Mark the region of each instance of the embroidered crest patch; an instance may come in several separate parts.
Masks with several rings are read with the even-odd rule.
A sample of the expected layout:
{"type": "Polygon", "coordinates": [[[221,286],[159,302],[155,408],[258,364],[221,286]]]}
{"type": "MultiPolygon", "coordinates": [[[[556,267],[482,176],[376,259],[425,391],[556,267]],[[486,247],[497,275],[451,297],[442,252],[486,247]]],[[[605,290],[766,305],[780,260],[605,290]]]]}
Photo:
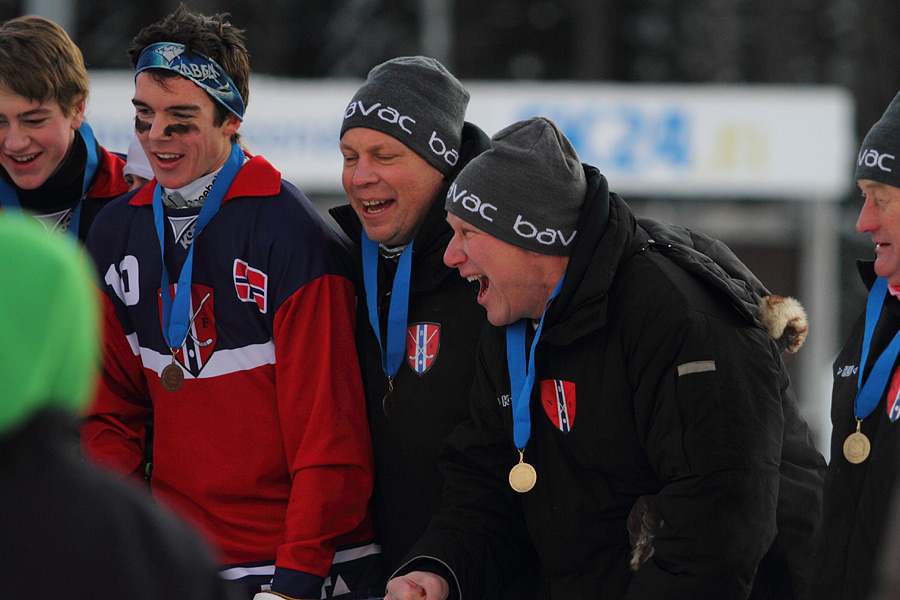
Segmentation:
{"type": "Polygon", "coordinates": [[[558,429],[564,433],[568,433],[574,423],[576,408],[576,388],[574,383],[555,379],[553,380],[541,380],[540,385],[542,404],[547,415],[558,429]]]}
{"type": "Polygon", "coordinates": [[[440,325],[436,323],[418,323],[409,326],[407,330],[406,349],[408,364],[420,376],[425,374],[434,364],[440,347],[440,325]]]}
{"type": "Polygon", "coordinates": [[[886,400],[887,406],[887,413],[891,421],[893,422],[900,418],[900,367],[893,373],[886,400]]]}
{"type": "MultiPolygon", "coordinates": [[[[191,284],[191,309],[190,322],[186,338],[180,352],[176,353],[176,360],[189,372],[195,377],[199,376],[200,372],[210,357],[214,350],[217,337],[214,313],[214,293],[211,287],[198,284],[191,284]]],[[[174,283],[170,288],[173,296],[175,291],[174,283]]],[[[160,316],[162,311],[160,299],[160,316]]]]}

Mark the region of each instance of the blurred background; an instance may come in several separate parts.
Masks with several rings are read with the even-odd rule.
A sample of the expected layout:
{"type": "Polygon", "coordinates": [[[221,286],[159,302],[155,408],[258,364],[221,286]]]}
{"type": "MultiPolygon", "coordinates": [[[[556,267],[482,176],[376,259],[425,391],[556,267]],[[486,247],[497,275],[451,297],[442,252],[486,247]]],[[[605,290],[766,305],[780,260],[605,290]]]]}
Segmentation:
{"type": "MultiPolygon", "coordinates": [[[[900,88],[900,4],[895,0],[271,0],[189,0],[187,6],[203,13],[230,12],[234,24],[245,29],[254,75],[304,83],[315,98],[316,83],[351,80],[336,108],[340,112],[371,66],[399,55],[423,54],[438,58],[468,86],[478,83],[528,83],[527,91],[571,81],[583,86],[632,85],[689,85],[688,92],[702,95],[705,85],[737,90],[756,88],[844,94],[849,108],[847,139],[834,139],[847,163],[837,167],[825,161],[822,176],[841,181],[824,198],[786,187],[783,198],[770,190],[755,196],[753,188],[706,190],[695,195],[621,186],[611,177],[609,187],[623,195],[638,215],[661,218],[704,231],[727,242],[774,293],[797,296],[810,312],[811,332],[806,346],[788,361],[801,402],[823,452],[830,427],[827,414],[833,356],[864,304],[865,291],[857,276],[854,260],[873,256],[870,240],[853,229],[860,204],[852,173],[859,142],[900,88]]],[[[125,52],[133,35],[144,25],[163,17],[177,6],[177,0],[138,3],[113,0],[0,0],[0,21],[27,13],[42,14],[62,24],[81,48],[91,73],[127,71],[130,66],[125,52]]],[[[338,165],[332,186],[305,186],[302,180],[293,181],[323,210],[342,201],[336,128],[332,147],[338,165]]],[[[814,156],[828,150],[829,141],[798,139],[792,152],[814,156]]],[[[256,89],[251,78],[251,108],[256,89]]]]}

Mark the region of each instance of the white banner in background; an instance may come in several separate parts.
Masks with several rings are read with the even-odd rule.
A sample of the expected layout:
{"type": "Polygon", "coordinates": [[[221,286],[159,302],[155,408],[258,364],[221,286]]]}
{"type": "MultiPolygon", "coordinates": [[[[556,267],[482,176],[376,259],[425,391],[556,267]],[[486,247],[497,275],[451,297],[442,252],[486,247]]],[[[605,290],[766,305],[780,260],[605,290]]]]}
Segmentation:
{"type": "MultiPolygon", "coordinates": [[[[854,109],[850,95],[842,88],[821,86],[679,85],[576,83],[463,82],[472,95],[466,118],[491,134],[516,121],[540,114],[554,120],[572,141],[582,161],[598,167],[609,179],[611,189],[621,194],[672,197],[770,198],[835,200],[851,188],[857,142],[853,129],[854,109]]],[[[307,192],[341,193],[341,157],[337,143],[343,112],[362,80],[301,80],[252,75],[249,105],[241,132],[251,150],[266,157],[291,181],[307,192]]],[[[125,71],[92,71],[88,118],[99,141],[110,151],[124,152],[132,135],[134,111],[130,102],[133,94],[133,74],[125,71]]]]}

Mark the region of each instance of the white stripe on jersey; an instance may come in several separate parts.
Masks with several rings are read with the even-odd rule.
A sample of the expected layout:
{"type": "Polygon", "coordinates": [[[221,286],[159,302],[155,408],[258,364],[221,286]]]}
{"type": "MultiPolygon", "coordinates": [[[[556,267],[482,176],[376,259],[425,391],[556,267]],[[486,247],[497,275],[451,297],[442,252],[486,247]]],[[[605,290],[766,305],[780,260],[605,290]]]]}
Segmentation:
{"type": "MultiPolygon", "coordinates": [[[[274,342],[270,341],[263,344],[258,344],[235,349],[214,351],[200,373],[199,378],[209,378],[253,369],[262,366],[275,364],[275,349],[274,342]]],[[[141,362],[145,368],[161,375],[163,369],[172,362],[172,354],[163,354],[148,348],[140,348],[141,362]]],[[[185,377],[190,378],[191,374],[185,371],[185,377]]]]}
{"type": "Polygon", "coordinates": [[[220,577],[230,581],[239,579],[250,576],[274,576],[275,570],[275,565],[274,564],[252,567],[242,567],[240,566],[224,569],[219,572],[220,577]]]}
{"type": "Polygon", "coordinates": [[[381,554],[381,547],[377,544],[371,543],[366,545],[345,550],[341,550],[336,552],[333,560],[333,564],[348,562],[369,556],[381,554]]]}

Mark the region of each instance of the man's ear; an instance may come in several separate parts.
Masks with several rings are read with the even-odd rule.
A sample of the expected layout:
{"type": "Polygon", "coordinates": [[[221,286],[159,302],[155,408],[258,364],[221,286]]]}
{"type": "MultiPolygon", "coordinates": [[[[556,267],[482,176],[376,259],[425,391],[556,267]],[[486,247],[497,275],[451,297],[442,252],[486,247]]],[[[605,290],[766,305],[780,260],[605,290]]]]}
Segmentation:
{"type": "Polygon", "coordinates": [[[225,120],[223,127],[223,133],[228,137],[232,136],[233,134],[237,132],[241,125],[241,121],[233,114],[229,112],[225,120]]]}

